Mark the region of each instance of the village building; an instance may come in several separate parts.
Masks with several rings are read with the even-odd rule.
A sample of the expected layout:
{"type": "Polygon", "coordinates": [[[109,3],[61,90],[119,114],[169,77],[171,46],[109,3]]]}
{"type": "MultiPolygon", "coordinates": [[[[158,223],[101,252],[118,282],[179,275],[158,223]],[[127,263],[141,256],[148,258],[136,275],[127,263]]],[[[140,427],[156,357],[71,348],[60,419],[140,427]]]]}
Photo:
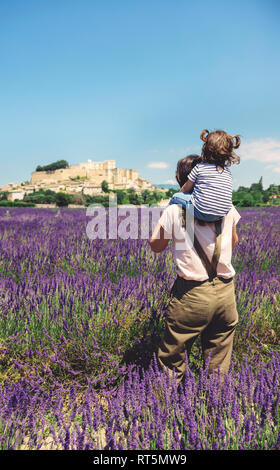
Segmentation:
{"type": "Polygon", "coordinates": [[[24,191],[18,190],[14,190],[10,191],[7,197],[8,200],[11,201],[19,200],[23,200],[25,193],[24,191]]]}

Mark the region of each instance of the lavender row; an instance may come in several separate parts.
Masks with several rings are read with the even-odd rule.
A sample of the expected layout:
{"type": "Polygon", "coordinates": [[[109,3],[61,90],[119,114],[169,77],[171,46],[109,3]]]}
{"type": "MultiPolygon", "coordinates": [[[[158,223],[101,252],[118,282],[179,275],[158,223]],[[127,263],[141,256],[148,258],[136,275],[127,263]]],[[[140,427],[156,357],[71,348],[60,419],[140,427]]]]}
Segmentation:
{"type": "Polygon", "coordinates": [[[150,363],[164,329],[164,317],[175,272],[170,248],[159,255],[151,253],[147,240],[89,240],[86,235],[87,218],[84,210],[55,210],[26,209],[0,209],[0,315],[1,421],[1,448],[98,448],[181,449],[277,448],[279,420],[279,309],[280,303],[279,238],[280,208],[242,210],[239,228],[239,244],[234,253],[233,263],[237,273],[235,281],[239,318],[235,339],[232,369],[222,392],[217,377],[208,378],[202,367],[199,343],[195,345],[190,361],[185,386],[177,392],[166,376],[150,363]]]}
{"type": "Polygon", "coordinates": [[[0,397],[1,419],[1,449],[130,449],[176,449],[187,450],[210,449],[280,449],[279,420],[279,354],[275,354],[265,366],[260,364],[255,372],[247,363],[237,370],[232,369],[225,379],[225,383],[221,387],[219,375],[207,375],[207,368],[201,371],[197,379],[186,363],[186,380],[177,391],[176,382],[157,368],[155,358],[147,370],[130,366],[126,378],[116,390],[104,393],[102,399],[91,386],[81,396],[73,386],[66,391],[61,388],[44,391],[40,385],[26,380],[2,388],[0,397]]]}

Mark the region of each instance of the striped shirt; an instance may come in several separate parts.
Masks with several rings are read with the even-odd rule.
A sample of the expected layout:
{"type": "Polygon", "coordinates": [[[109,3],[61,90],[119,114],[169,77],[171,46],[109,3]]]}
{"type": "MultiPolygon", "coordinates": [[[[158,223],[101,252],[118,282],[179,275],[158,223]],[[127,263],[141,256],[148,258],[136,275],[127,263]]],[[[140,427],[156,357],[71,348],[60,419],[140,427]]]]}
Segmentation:
{"type": "Polygon", "coordinates": [[[192,203],[197,209],[203,213],[224,217],[228,213],[232,206],[232,189],[233,191],[232,176],[230,170],[225,167],[222,171],[218,171],[216,165],[202,162],[196,165],[192,170],[188,176],[188,179],[195,183],[195,184],[191,198],[192,203]]]}

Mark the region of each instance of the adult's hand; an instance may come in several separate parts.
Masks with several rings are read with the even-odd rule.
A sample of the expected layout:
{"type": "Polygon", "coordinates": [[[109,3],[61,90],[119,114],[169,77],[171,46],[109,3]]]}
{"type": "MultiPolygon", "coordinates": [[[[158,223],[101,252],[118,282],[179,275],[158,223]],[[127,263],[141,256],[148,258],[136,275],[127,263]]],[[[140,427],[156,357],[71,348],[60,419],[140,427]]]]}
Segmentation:
{"type": "Polygon", "coordinates": [[[238,242],[238,236],[236,230],[236,226],[233,226],[232,229],[232,251],[233,251],[235,247],[238,242]]]}

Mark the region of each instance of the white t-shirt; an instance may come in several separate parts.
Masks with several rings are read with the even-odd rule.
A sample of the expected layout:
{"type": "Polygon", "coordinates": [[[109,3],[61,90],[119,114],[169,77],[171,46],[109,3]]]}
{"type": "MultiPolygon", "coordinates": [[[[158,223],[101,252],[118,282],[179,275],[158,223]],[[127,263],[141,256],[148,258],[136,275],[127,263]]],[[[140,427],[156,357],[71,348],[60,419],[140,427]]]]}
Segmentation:
{"type": "MultiPolygon", "coordinates": [[[[181,216],[181,207],[177,204],[173,204],[165,208],[159,220],[160,225],[164,228],[166,234],[172,241],[172,251],[174,260],[177,266],[177,274],[182,277],[189,280],[203,281],[208,279],[208,274],[203,264],[194,247],[185,227],[182,227],[181,216]]],[[[230,278],[234,276],[235,271],[231,263],[232,251],[232,227],[236,225],[241,217],[234,206],[222,220],[222,227],[221,253],[217,268],[217,275],[224,278],[230,278]]],[[[194,218],[194,230],[197,238],[210,261],[211,261],[214,251],[216,238],[215,231],[215,223],[206,223],[202,226],[194,218]]]]}

